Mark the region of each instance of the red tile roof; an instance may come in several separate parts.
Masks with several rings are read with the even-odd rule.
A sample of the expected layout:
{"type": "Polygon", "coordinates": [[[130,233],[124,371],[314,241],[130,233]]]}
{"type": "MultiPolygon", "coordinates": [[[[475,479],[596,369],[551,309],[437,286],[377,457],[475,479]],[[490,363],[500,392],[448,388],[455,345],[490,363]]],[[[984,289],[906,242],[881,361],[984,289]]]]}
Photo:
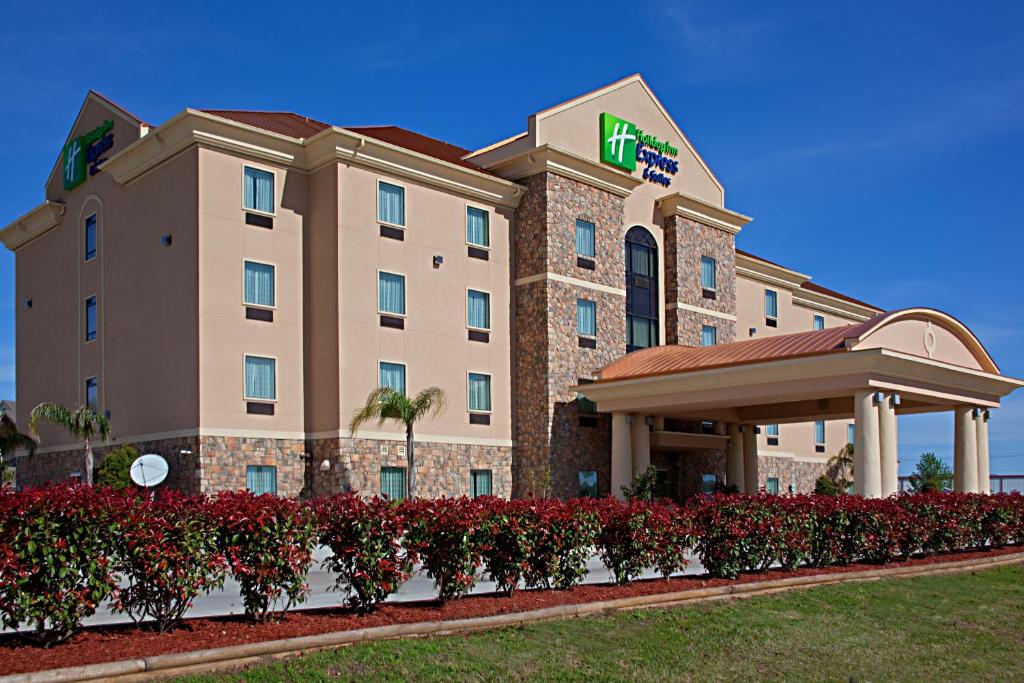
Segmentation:
{"type": "Polygon", "coordinates": [[[204,109],[203,112],[269,131],[275,133],[297,138],[308,138],[330,127],[329,124],[290,112],[278,112],[204,109]]]}

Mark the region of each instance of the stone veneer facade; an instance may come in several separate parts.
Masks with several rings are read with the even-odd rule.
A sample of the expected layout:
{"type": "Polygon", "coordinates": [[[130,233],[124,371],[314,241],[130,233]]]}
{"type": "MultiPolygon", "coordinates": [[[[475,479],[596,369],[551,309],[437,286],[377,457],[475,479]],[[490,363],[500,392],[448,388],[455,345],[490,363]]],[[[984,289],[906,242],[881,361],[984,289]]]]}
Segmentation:
{"type": "Polygon", "coordinates": [[[798,460],[791,456],[778,456],[759,454],[759,488],[766,488],[768,478],[773,477],[778,479],[780,493],[788,493],[790,485],[794,486],[794,493],[813,493],[817,479],[822,475],[827,473],[827,466],[825,462],[819,462],[804,460],[798,460]]]}

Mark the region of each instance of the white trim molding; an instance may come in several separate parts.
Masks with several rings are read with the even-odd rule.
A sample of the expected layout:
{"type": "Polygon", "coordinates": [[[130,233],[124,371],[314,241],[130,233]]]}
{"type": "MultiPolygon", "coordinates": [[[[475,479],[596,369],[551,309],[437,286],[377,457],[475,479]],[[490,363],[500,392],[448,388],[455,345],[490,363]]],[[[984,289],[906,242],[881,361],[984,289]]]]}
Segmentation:
{"type": "Polygon", "coordinates": [[[725,313],[680,302],[665,304],[665,310],[679,309],[706,315],[734,322],[737,322],[737,316],[732,314],[725,313]]]}
{"type": "Polygon", "coordinates": [[[513,282],[516,287],[543,281],[553,281],[576,286],[618,296],[626,296],[626,289],[616,288],[571,277],[549,272],[545,272],[517,279],[513,282]]]}
{"type": "Polygon", "coordinates": [[[676,192],[658,199],[656,205],[660,207],[664,216],[677,215],[712,227],[734,235],[740,232],[743,226],[751,222],[752,218],[710,203],[691,195],[680,192],[676,192]]]}
{"type": "Polygon", "coordinates": [[[0,230],[0,241],[8,248],[14,251],[40,236],[61,225],[61,219],[67,207],[61,202],[47,200],[26,213],[0,230]]]}

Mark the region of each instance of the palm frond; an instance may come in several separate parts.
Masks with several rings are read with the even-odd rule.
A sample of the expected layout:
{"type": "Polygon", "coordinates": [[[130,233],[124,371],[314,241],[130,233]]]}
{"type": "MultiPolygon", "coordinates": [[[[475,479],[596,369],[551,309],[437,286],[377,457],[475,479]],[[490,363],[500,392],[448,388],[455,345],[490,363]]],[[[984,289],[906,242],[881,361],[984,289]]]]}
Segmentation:
{"type": "Polygon", "coordinates": [[[438,416],[443,412],[447,404],[447,396],[443,389],[436,387],[428,387],[419,392],[411,402],[410,422],[415,422],[421,419],[438,416]]]}
{"type": "Polygon", "coordinates": [[[44,402],[36,406],[30,413],[28,429],[31,434],[38,434],[38,426],[40,422],[48,422],[64,428],[70,432],[75,433],[76,429],[76,415],[66,406],[56,403],[44,402]]]}
{"type": "Polygon", "coordinates": [[[15,428],[4,425],[4,428],[0,429],[0,462],[19,448],[27,450],[29,456],[33,455],[37,446],[36,440],[29,435],[18,432],[15,428]]]}
{"type": "Polygon", "coordinates": [[[354,436],[355,432],[366,423],[371,421],[376,420],[379,428],[388,419],[402,420],[404,404],[408,401],[404,395],[389,387],[379,387],[370,392],[364,404],[356,411],[351,420],[349,426],[350,437],[354,436]]]}

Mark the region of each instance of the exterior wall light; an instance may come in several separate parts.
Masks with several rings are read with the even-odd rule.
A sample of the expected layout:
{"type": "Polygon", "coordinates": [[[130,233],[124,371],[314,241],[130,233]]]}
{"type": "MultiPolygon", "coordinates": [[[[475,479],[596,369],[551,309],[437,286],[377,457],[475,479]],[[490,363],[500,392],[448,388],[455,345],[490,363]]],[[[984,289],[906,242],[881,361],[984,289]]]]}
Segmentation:
{"type": "Polygon", "coordinates": [[[171,246],[173,239],[171,233],[166,233],[161,238],[161,244],[164,246],[171,246]]]}
{"type": "Polygon", "coordinates": [[[434,255],[433,258],[433,268],[439,268],[444,262],[444,257],[441,255],[434,255]]]}
{"type": "Polygon", "coordinates": [[[898,393],[894,393],[893,395],[892,393],[892,403],[893,407],[897,407],[901,405],[901,398],[899,394],[898,393]]]}

